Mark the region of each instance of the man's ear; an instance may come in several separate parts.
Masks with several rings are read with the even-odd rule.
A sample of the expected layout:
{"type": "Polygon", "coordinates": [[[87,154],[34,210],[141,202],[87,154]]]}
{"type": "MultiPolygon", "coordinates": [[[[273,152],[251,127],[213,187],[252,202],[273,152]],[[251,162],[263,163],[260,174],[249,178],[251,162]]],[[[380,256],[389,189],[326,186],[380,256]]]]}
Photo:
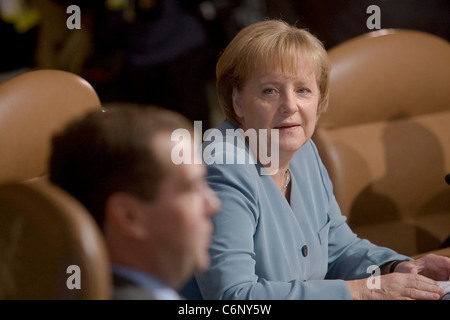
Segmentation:
{"type": "Polygon", "coordinates": [[[128,237],[140,240],[146,237],[147,233],[145,219],[146,212],[142,201],[135,196],[124,192],[117,192],[109,196],[105,205],[105,215],[108,222],[116,231],[128,237]]]}
{"type": "Polygon", "coordinates": [[[235,113],[239,118],[243,118],[244,115],[242,105],[240,94],[239,90],[235,87],[234,86],[232,93],[232,98],[233,108],[235,113]]]}

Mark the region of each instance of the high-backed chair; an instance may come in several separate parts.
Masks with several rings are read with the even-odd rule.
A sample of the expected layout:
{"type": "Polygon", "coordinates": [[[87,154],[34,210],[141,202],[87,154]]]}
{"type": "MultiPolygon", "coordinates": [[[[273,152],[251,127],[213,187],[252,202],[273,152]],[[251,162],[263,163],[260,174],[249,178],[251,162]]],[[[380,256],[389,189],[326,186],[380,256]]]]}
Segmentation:
{"type": "Polygon", "coordinates": [[[23,181],[48,174],[47,165],[50,149],[50,140],[53,133],[65,126],[67,122],[89,111],[100,107],[100,101],[95,91],[89,83],[80,77],[72,73],[56,70],[38,70],[24,73],[0,84],[0,182],[23,181]]]}
{"type": "Polygon", "coordinates": [[[52,135],[72,120],[91,110],[100,109],[100,101],[93,87],[79,76],[68,72],[55,70],[40,70],[24,73],[0,84],[0,299],[109,299],[111,295],[111,280],[107,250],[99,229],[88,212],[79,202],[46,179],[52,135]]]}
{"type": "Polygon", "coordinates": [[[6,184],[0,187],[0,299],[24,300],[29,299],[74,299],[79,300],[111,299],[111,279],[108,256],[104,240],[92,217],[78,201],[45,179],[38,179],[31,182],[6,184]]]}
{"type": "Polygon", "coordinates": [[[347,41],[328,51],[333,66],[330,78],[330,101],[328,111],[320,118],[313,138],[333,182],[336,198],[352,229],[361,237],[366,238],[377,244],[392,248],[403,254],[414,255],[439,248],[450,235],[450,188],[445,182],[445,175],[450,172],[450,44],[445,40],[423,32],[404,30],[379,30],[347,41]]]}

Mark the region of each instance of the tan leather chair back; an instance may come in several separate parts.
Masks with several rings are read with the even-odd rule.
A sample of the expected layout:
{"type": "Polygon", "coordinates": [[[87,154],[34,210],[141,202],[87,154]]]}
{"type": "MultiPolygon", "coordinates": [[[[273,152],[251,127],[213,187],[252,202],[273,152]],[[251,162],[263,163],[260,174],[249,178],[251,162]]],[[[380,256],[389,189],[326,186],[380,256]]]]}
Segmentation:
{"type": "Polygon", "coordinates": [[[31,299],[110,299],[112,290],[108,256],[105,243],[95,222],[91,216],[81,204],[61,189],[53,185],[44,178],[25,183],[11,183],[0,187],[0,299],[26,300],[31,299]]]}
{"type": "Polygon", "coordinates": [[[313,139],[316,143],[333,182],[336,198],[344,214],[348,216],[350,226],[362,236],[379,244],[394,247],[399,251],[409,254],[435,249],[450,233],[450,189],[444,180],[445,174],[450,172],[450,44],[445,40],[423,32],[403,30],[380,30],[345,42],[330,50],[329,55],[332,62],[332,70],[330,80],[330,108],[320,119],[313,139]],[[371,228],[376,223],[378,228],[371,228]]]}
{"type": "Polygon", "coordinates": [[[38,70],[22,74],[0,84],[0,182],[23,181],[44,175],[48,172],[47,165],[50,149],[50,140],[53,133],[62,128],[71,120],[95,108],[100,108],[100,101],[95,91],[90,84],[80,77],[68,72],[56,70],[38,70]]]}

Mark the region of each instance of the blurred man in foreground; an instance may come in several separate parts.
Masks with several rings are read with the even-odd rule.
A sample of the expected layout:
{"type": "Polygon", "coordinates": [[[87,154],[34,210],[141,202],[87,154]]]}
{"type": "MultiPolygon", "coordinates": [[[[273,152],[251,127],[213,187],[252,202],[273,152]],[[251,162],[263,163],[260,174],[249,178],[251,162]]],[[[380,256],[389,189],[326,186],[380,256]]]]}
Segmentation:
{"type": "Polygon", "coordinates": [[[180,142],[183,150],[192,146],[192,140],[170,141],[173,130],[183,128],[192,133],[192,125],[183,116],[163,109],[128,107],[90,113],[74,122],[53,138],[53,151],[50,162],[50,180],[77,198],[93,215],[104,234],[111,258],[114,283],[114,299],[179,299],[177,292],[194,273],[206,269],[209,265],[208,247],[212,230],[210,218],[219,208],[219,200],[205,182],[206,169],[203,164],[185,163],[175,165],[171,160],[171,151],[180,142]]]}

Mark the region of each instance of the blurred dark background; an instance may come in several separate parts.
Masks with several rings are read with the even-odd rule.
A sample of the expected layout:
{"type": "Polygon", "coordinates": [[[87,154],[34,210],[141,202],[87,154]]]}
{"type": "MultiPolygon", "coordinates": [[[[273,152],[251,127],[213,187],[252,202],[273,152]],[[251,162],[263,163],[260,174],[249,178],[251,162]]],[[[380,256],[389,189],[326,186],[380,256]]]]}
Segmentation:
{"type": "Polygon", "coordinates": [[[307,29],[320,38],[328,49],[348,39],[370,31],[365,24],[370,15],[366,11],[369,5],[378,5],[381,11],[381,28],[399,28],[425,31],[450,40],[450,0],[339,0],[335,1],[319,0],[213,0],[209,1],[175,0],[0,0],[0,33],[2,44],[0,52],[0,82],[22,72],[39,68],[49,68],[65,70],[79,74],[93,85],[103,103],[130,103],[142,105],[155,104],[181,112],[192,120],[203,120],[203,130],[216,125],[221,116],[215,98],[215,64],[221,51],[238,31],[247,25],[266,18],[278,18],[307,29]],[[81,29],[67,29],[66,22],[71,14],[66,12],[68,5],[78,5],[81,10],[81,29]]]}

